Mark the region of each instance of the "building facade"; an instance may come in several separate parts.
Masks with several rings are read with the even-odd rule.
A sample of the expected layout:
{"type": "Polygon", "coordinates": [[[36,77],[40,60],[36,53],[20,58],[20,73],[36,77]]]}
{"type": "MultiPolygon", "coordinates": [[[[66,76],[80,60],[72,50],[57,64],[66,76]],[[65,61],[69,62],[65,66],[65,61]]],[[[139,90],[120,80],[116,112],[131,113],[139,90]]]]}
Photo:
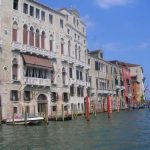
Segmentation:
{"type": "Polygon", "coordinates": [[[35,1],[27,0],[12,0],[11,2],[8,0],[1,0],[0,5],[0,67],[2,71],[0,75],[0,92],[2,100],[2,113],[3,119],[11,117],[13,113],[20,115],[24,114],[25,108],[29,115],[35,115],[44,113],[51,117],[57,115],[62,115],[62,109],[66,113],[71,113],[71,108],[74,104],[78,112],[82,112],[84,109],[84,98],[88,84],[86,81],[86,73],[88,69],[86,62],[87,51],[86,44],[86,29],[85,25],[81,20],[77,10],[72,10],[62,9],[57,11],[35,1]]]}

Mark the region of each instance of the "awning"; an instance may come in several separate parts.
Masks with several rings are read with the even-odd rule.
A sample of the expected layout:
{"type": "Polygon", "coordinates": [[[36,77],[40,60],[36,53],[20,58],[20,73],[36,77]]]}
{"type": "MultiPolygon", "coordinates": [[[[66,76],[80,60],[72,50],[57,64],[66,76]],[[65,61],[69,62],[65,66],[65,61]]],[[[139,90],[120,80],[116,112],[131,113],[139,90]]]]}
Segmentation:
{"type": "Polygon", "coordinates": [[[27,66],[31,66],[34,67],[32,66],[40,68],[44,68],[48,69],[52,67],[49,59],[45,58],[43,58],[35,56],[24,54],[22,54],[23,58],[24,61],[27,66]]]}

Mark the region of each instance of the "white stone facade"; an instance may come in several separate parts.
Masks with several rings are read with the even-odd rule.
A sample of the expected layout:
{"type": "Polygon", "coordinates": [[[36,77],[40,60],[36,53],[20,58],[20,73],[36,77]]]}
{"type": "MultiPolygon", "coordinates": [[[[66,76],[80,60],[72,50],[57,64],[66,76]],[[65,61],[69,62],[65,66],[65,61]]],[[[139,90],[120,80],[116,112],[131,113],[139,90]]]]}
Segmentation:
{"type": "Polygon", "coordinates": [[[75,105],[77,109],[77,113],[83,113],[84,109],[84,98],[86,95],[86,90],[89,85],[88,81],[86,81],[86,74],[88,67],[86,62],[87,60],[86,33],[86,28],[77,11],[73,10],[62,9],[57,11],[47,7],[37,2],[28,0],[1,0],[0,7],[0,54],[1,52],[0,61],[0,68],[3,72],[0,76],[0,92],[2,100],[2,116],[4,120],[12,116],[13,110],[18,115],[23,114],[25,107],[30,115],[46,112],[47,109],[49,117],[52,117],[56,115],[56,109],[58,117],[62,115],[62,104],[63,104],[65,112],[71,114],[71,106],[75,105]],[[48,64],[52,64],[49,67],[48,64]]]}

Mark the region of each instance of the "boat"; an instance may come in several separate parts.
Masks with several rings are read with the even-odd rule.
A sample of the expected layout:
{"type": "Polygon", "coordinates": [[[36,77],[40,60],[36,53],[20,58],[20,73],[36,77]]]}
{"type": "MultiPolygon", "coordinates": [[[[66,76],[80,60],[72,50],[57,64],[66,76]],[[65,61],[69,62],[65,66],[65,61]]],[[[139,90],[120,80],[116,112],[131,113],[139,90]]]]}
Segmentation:
{"type": "Polygon", "coordinates": [[[39,116],[35,117],[27,117],[26,119],[22,117],[22,118],[7,119],[6,122],[6,124],[11,125],[36,125],[42,122],[44,119],[43,117],[37,117],[39,116]]]}

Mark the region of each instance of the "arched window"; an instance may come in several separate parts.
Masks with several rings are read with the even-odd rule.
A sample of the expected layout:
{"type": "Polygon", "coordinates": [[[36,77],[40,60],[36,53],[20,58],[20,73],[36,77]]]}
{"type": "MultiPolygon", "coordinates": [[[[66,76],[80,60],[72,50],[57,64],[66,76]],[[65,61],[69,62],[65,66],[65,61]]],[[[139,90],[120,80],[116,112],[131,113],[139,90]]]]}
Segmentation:
{"type": "Polygon", "coordinates": [[[39,30],[37,28],[35,35],[35,46],[37,47],[41,46],[39,45],[40,41],[40,37],[39,30]]]}
{"type": "Polygon", "coordinates": [[[50,51],[53,51],[53,35],[50,35],[50,44],[49,42],[50,46],[50,51]]]}
{"type": "Polygon", "coordinates": [[[13,80],[17,80],[18,78],[18,62],[16,58],[14,58],[12,62],[13,66],[12,64],[12,78],[13,80]]]}
{"type": "Polygon", "coordinates": [[[81,54],[80,45],[79,48],[79,60],[81,60],[81,54]]]}
{"type": "Polygon", "coordinates": [[[27,25],[24,25],[23,28],[23,44],[28,44],[28,29],[27,25]]]}
{"type": "Polygon", "coordinates": [[[64,39],[61,39],[61,54],[64,54],[64,39]]]}
{"type": "Polygon", "coordinates": [[[17,41],[17,35],[18,25],[15,21],[13,24],[12,35],[12,41],[17,41]]]}
{"type": "Polygon", "coordinates": [[[71,44],[69,40],[68,43],[68,55],[70,56],[71,44]]]}
{"type": "Polygon", "coordinates": [[[46,32],[42,31],[41,38],[41,48],[44,49],[45,49],[45,33],[46,32]]]}
{"type": "Polygon", "coordinates": [[[29,44],[32,46],[34,46],[34,30],[32,26],[30,29],[30,39],[29,44]]]}
{"type": "Polygon", "coordinates": [[[75,57],[77,60],[77,45],[75,45],[75,57]]]}

